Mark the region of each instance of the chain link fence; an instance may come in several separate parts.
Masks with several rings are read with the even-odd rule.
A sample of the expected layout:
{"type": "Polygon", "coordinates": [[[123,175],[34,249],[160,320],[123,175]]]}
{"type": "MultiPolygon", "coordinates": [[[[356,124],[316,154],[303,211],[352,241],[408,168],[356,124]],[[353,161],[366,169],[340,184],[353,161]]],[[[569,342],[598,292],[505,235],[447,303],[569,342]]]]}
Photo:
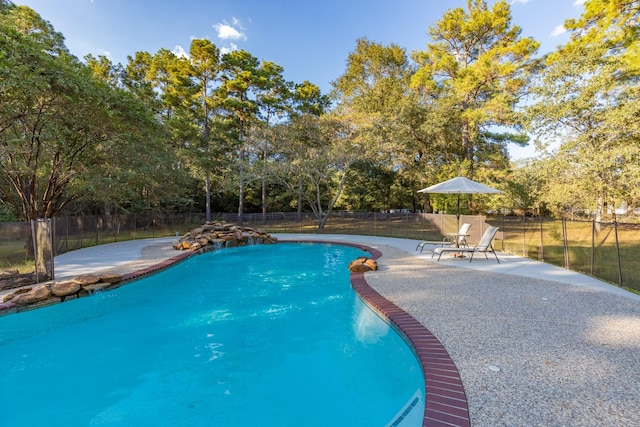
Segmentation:
{"type": "Polygon", "coordinates": [[[172,214],[134,215],[78,216],[73,217],[69,216],[53,218],[53,232],[54,250],[56,255],[90,246],[128,240],[173,236],[181,234],[202,224],[205,220],[204,214],[172,214]]]}
{"type": "MultiPolygon", "coordinates": [[[[67,252],[91,246],[127,240],[173,236],[177,233],[181,234],[200,225],[205,221],[204,214],[167,214],[165,215],[119,215],[97,216],[67,216],[53,218],[47,222],[48,228],[47,233],[51,235],[51,247],[49,251],[55,256],[67,252]]],[[[0,223],[0,271],[17,269],[21,272],[38,271],[42,270],[42,261],[36,240],[46,243],[44,238],[34,239],[34,228],[32,223],[26,222],[0,223]]]]}
{"type": "Polygon", "coordinates": [[[10,222],[6,223],[0,223],[0,270],[5,270],[11,268],[19,268],[24,271],[26,265],[32,272],[34,268],[34,261],[33,240],[31,226],[30,222],[10,222]]]}
{"type": "MultiPolygon", "coordinates": [[[[591,275],[606,281],[640,291],[640,265],[637,261],[637,255],[640,251],[640,224],[566,220],[544,218],[462,215],[457,219],[455,215],[400,212],[333,212],[323,231],[318,230],[318,221],[312,213],[299,214],[293,212],[283,213],[253,214],[243,214],[243,226],[261,229],[269,233],[314,233],[367,235],[422,240],[438,240],[446,233],[457,231],[463,222],[471,223],[469,242],[478,242],[487,226],[496,226],[500,228],[494,243],[495,249],[550,263],[591,275]]],[[[128,215],[59,217],[52,220],[53,250],[55,255],[89,246],[126,240],[181,235],[205,222],[205,214],[128,215]]],[[[31,228],[30,223],[0,223],[0,270],[15,267],[34,268],[31,228]]],[[[237,214],[213,214],[213,219],[235,223],[239,220],[237,214]]]]}
{"type": "Polygon", "coordinates": [[[594,276],[603,280],[640,291],[640,267],[637,256],[640,252],[640,224],[609,222],[558,220],[543,218],[516,218],[502,217],[500,218],[491,218],[487,221],[502,228],[504,239],[495,247],[507,252],[535,259],[594,276]]]}
{"type": "MultiPolygon", "coordinates": [[[[37,283],[53,278],[53,266],[54,256],[52,244],[51,220],[44,219],[21,223],[0,223],[0,281],[17,277],[22,273],[26,273],[24,279],[37,283]]],[[[0,284],[0,290],[4,287],[0,284]]]]}

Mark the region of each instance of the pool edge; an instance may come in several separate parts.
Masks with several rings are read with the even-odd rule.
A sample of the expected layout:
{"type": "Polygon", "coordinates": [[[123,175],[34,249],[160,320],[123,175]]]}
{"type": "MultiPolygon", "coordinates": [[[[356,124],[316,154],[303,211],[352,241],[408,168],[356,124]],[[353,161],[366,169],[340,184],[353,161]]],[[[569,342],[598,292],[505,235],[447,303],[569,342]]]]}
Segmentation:
{"type": "MultiPolygon", "coordinates": [[[[403,337],[412,348],[421,366],[425,384],[425,403],[422,427],[452,426],[471,427],[466,394],[459,373],[452,359],[440,341],[423,325],[402,309],[385,298],[368,284],[365,278],[365,273],[351,273],[350,278],[352,287],[365,303],[389,322],[403,337]]],[[[122,275],[122,280],[109,289],[116,288],[173,266],[195,255],[209,251],[200,249],[196,251],[184,252],[148,267],[122,275]]],[[[369,253],[372,259],[380,259],[383,255],[381,251],[366,245],[347,242],[333,241],[293,240],[278,240],[278,243],[299,243],[332,244],[359,248],[369,253]]],[[[15,313],[16,307],[3,302],[2,315],[15,313]]]]}
{"type": "MultiPolygon", "coordinates": [[[[368,284],[365,277],[365,273],[357,272],[352,272],[350,276],[351,285],[365,303],[382,316],[401,334],[412,348],[420,364],[423,373],[425,385],[425,404],[422,427],[452,426],[471,427],[470,417],[466,395],[458,370],[450,356],[438,338],[412,316],[392,302],[385,298],[368,284]]],[[[355,247],[370,253],[372,259],[377,260],[383,256],[381,251],[366,245],[347,242],[333,241],[293,240],[278,240],[283,243],[310,243],[333,244],[355,247]]]]}

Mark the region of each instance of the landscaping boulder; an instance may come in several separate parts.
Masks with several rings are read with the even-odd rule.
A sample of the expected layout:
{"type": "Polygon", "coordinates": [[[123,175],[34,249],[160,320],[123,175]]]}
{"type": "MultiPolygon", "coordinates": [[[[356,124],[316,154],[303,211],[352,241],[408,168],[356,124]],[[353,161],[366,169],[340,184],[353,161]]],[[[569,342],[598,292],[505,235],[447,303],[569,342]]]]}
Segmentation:
{"type": "Polygon", "coordinates": [[[370,258],[367,258],[364,263],[371,269],[369,270],[376,271],[378,268],[378,266],[376,261],[370,258]]]}
{"type": "Polygon", "coordinates": [[[240,227],[231,223],[217,222],[208,222],[201,226],[187,233],[177,242],[173,245],[174,249],[179,250],[188,250],[195,251],[204,248],[220,249],[224,247],[229,247],[254,244],[262,244],[275,243],[276,239],[263,231],[247,227],[240,227]]]}
{"type": "Polygon", "coordinates": [[[62,297],[77,293],[81,288],[82,288],[80,284],[74,281],[65,281],[61,282],[57,282],[52,285],[51,290],[53,294],[58,297],[62,297]]]}
{"type": "Polygon", "coordinates": [[[365,257],[358,257],[349,264],[348,268],[350,272],[364,272],[373,270],[377,270],[377,263],[375,260],[365,257]]]}
{"type": "Polygon", "coordinates": [[[26,305],[31,304],[48,299],[52,294],[51,290],[48,285],[41,285],[34,288],[29,292],[17,295],[12,298],[10,302],[20,305],[26,305]]]}
{"type": "Polygon", "coordinates": [[[84,287],[87,285],[89,285],[97,283],[100,281],[100,278],[94,275],[82,275],[84,276],[80,276],[73,278],[73,281],[84,287]]]}

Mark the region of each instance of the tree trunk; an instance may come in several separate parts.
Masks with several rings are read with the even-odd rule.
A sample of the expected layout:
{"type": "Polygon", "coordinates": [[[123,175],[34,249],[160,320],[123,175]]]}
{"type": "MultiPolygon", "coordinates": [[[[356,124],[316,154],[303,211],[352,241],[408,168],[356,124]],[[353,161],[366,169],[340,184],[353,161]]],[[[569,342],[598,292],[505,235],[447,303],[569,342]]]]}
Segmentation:
{"type": "Polygon", "coordinates": [[[302,180],[303,179],[299,178],[298,183],[297,205],[297,221],[298,223],[302,222],[302,202],[303,204],[302,195],[302,180]]]}
{"type": "Polygon", "coordinates": [[[263,177],[262,182],[262,218],[263,224],[267,224],[267,200],[266,185],[266,181],[263,177]]]}
{"type": "Polygon", "coordinates": [[[205,178],[205,194],[206,192],[205,199],[205,200],[206,221],[211,221],[211,210],[210,189],[210,183],[209,174],[207,171],[205,178]]]}
{"type": "Polygon", "coordinates": [[[423,208],[425,213],[433,213],[433,208],[430,203],[430,200],[427,198],[424,203],[424,207],[423,208]]]}
{"type": "Polygon", "coordinates": [[[597,201],[597,208],[596,213],[595,224],[596,232],[601,232],[601,226],[602,216],[604,208],[603,198],[599,197],[597,201]]]}
{"type": "Polygon", "coordinates": [[[329,217],[329,212],[325,212],[326,213],[323,213],[320,222],[319,220],[318,228],[320,232],[324,232],[324,229],[327,221],[329,217]]]}
{"type": "Polygon", "coordinates": [[[469,128],[469,124],[467,120],[464,120],[462,127],[462,149],[465,160],[472,160],[472,152],[471,145],[469,128]]]}
{"type": "Polygon", "coordinates": [[[244,165],[244,148],[240,148],[240,178],[239,191],[238,214],[238,218],[237,225],[242,227],[243,223],[243,214],[244,206],[245,188],[244,165]]]}
{"type": "Polygon", "coordinates": [[[616,208],[616,204],[614,199],[611,199],[610,203],[612,212],[613,222],[617,222],[617,215],[616,208]]]}

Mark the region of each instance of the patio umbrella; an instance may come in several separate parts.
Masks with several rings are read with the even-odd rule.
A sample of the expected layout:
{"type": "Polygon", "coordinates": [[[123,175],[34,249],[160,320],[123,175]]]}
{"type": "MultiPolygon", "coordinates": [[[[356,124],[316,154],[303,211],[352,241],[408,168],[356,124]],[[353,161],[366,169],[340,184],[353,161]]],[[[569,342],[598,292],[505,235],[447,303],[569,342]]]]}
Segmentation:
{"type": "Polygon", "coordinates": [[[499,194],[503,192],[501,191],[464,177],[456,177],[451,179],[431,186],[420,190],[417,192],[424,193],[455,194],[457,194],[457,213],[456,217],[459,223],[460,211],[460,194],[499,194]]]}

